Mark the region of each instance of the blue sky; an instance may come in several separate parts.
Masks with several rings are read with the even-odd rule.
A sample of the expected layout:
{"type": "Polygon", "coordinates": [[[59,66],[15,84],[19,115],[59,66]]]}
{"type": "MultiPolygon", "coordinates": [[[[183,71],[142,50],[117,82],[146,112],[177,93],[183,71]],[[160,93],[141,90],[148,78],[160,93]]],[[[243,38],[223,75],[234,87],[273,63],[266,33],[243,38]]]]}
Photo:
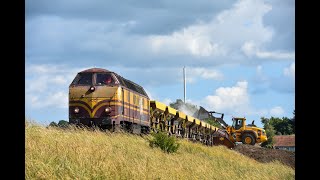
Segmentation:
{"type": "Polygon", "coordinates": [[[145,0],[136,1],[128,0],[119,1],[99,0],[71,0],[67,1],[59,0],[54,1],[44,0],[26,0],[25,35],[26,40],[25,47],[26,78],[25,93],[26,97],[25,112],[27,118],[44,124],[63,119],[68,120],[68,86],[79,71],[94,67],[104,68],[115,72],[143,86],[151,98],[168,104],[178,99],[183,99],[183,92],[182,67],[186,66],[187,78],[187,101],[214,111],[225,113],[225,119],[227,123],[231,123],[231,116],[244,116],[250,121],[255,120],[256,124],[261,126],[260,117],[292,117],[295,106],[295,0],[242,0],[236,1],[200,0],[181,0],[173,1],[165,0],[153,2],[145,0]]]}

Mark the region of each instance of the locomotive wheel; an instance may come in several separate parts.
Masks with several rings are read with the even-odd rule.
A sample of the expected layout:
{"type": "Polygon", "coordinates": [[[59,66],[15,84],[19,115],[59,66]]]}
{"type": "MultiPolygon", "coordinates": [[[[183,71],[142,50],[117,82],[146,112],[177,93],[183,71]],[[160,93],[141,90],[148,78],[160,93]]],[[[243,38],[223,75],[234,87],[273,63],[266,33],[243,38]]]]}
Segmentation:
{"type": "Polygon", "coordinates": [[[255,143],[255,139],[252,135],[247,133],[248,134],[244,134],[242,137],[242,142],[243,144],[247,144],[254,145],[255,143]]]}

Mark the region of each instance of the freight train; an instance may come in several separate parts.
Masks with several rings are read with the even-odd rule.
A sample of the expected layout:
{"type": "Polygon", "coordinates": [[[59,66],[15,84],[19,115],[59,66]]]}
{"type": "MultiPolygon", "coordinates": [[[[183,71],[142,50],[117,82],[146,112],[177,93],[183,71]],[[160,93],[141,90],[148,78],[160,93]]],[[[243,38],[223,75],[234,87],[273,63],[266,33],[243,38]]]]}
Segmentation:
{"type": "MultiPolygon", "coordinates": [[[[69,123],[79,125],[94,126],[113,131],[125,130],[136,134],[162,131],[168,132],[168,134],[201,142],[208,145],[213,145],[222,144],[230,148],[234,147],[235,141],[231,134],[227,130],[218,128],[192,116],[186,114],[162,103],[149,98],[143,87],[125,78],[114,72],[99,68],[91,68],[78,73],[72,82],[69,87],[69,123]]],[[[257,139],[262,135],[254,134],[257,139]]]]}

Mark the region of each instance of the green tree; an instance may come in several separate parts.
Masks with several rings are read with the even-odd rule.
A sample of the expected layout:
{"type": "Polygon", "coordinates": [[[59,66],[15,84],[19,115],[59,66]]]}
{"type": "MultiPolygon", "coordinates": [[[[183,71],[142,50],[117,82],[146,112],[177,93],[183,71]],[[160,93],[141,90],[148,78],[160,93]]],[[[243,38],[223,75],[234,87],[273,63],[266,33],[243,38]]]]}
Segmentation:
{"type": "Polygon", "coordinates": [[[56,127],[59,125],[55,122],[53,120],[49,125],[49,126],[56,127]]]}
{"type": "Polygon", "coordinates": [[[69,126],[69,122],[64,120],[60,120],[58,123],[58,124],[59,127],[63,127],[64,128],[69,126]]]}
{"type": "Polygon", "coordinates": [[[286,117],[279,118],[275,117],[272,117],[268,120],[271,122],[269,122],[274,128],[277,134],[281,133],[283,135],[287,135],[294,134],[294,132],[291,119],[290,119],[286,117]]]}
{"type": "Polygon", "coordinates": [[[274,143],[275,143],[274,139],[272,138],[275,136],[276,132],[274,129],[274,128],[270,123],[270,119],[262,117],[261,116],[261,121],[264,125],[264,130],[265,128],[267,136],[268,140],[265,142],[261,143],[262,148],[263,147],[272,148],[274,143]]]}

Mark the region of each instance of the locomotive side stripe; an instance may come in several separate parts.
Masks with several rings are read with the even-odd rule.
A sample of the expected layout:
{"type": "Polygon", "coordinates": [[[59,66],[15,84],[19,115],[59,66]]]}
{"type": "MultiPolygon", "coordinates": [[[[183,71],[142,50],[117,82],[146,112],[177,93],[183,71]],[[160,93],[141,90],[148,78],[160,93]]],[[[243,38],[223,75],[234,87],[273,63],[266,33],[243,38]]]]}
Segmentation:
{"type": "Polygon", "coordinates": [[[88,107],[81,103],[70,103],[69,106],[80,106],[83,107],[89,114],[91,118],[92,116],[92,115],[91,111],[88,107]]]}
{"type": "MultiPolygon", "coordinates": [[[[77,100],[68,101],[71,103],[82,103],[86,105],[86,107],[87,105],[89,109],[95,109],[99,104],[107,102],[113,102],[113,100],[107,99],[100,101],[94,106],[91,108],[89,104],[83,100],[79,100],[81,99],[77,100]]],[[[96,99],[94,100],[99,100],[97,99],[96,99]]]]}
{"type": "Polygon", "coordinates": [[[86,106],[87,109],[90,110],[91,113],[91,108],[86,102],[82,101],[70,101],[69,104],[70,107],[72,104],[82,104],[83,106],[81,107],[86,106]]]}
{"type": "Polygon", "coordinates": [[[114,102],[116,102],[118,100],[106,99],[104,100],[102,100],[95,104],[95,107],[94,105],[92,109],[94,109],[98,107],[99,105],[101,108],[101,104],[105,103],[104,104],[111,102],[109,103],[114,102]]]}
{"type": "MultiPolygon", "coordinates": [[[[93,114],[92,112],[93,116],[96,114],[97,110],[101,108],[101,107],[105,105],[109,105],[109,103],[103,103],[101,104],[94,109],[93,110],[93,114]]],[[[112,105],[111,102],[110,105],[112,105]]]]}

